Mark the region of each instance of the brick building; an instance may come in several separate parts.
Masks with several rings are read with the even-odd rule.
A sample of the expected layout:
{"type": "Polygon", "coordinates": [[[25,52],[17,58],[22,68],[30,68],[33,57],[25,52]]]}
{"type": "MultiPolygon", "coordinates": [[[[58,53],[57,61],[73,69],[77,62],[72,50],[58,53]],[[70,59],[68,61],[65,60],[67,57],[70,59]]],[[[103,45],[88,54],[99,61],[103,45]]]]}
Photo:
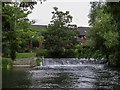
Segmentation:
{"type": "Polygon", "coordinates": [[[81,44],[84,44],[86,41],[86,39],[87,41],[89,37],[87,36],[87,32],[89,29],[89,27],[78,27],[78,29],[79,33],[80,33],[78,37],[79,37],[78,40],[81,44]]]}
{"type": "MultiPolygon", "coordinates": [[[[83,44],[87,41],[85,40],[88,40],[89,37],[87,36],[87,32],[89,29],[89,27],[78,27],[79,34],[78,39],[78,41],[82,44],[83,44]]],[[[29,27],[36,29],[47,29],[47,25],[32,25],[29,27]]],[[[41,45],[42,47],[42,42],[41,45]]]]}

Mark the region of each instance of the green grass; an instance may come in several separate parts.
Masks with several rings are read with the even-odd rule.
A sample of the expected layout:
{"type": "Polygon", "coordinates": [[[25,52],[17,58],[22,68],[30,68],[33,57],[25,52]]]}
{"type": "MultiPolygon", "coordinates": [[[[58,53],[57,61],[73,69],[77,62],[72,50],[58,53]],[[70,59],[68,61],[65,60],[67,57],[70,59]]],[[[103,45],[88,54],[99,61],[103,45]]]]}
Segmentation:
{"type": "Polygon", "coordinates": [[[34,57],[35,55],[35,53],[30,53],[32,52],[28,53],[17,53],[16,56],[17,59],[21,58],[25,58],[34,57]]]}

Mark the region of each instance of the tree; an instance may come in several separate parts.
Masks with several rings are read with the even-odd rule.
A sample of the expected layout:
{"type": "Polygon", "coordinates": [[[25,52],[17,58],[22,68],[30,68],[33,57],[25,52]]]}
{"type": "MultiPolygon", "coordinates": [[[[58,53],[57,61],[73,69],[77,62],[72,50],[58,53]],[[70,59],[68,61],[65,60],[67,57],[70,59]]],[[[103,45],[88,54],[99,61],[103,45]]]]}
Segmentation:
{"type": "MultiPolygon", "coordinates": [[[[102,8],[98,10],[97,11],[96,16],[89,33],[90,38],[90,42],[91,46],[95,51],[99,51],[102,55],[102,56],[106,58],[110,65],[111,64],[112,66],[113,62],[111,62],[111,56],[115,55],[116,51],[116,46],[118,46],[119,42],[119,34],[117,30],[117,26],[113,17],[112,14],[107,12],[106,9],[107,8],[106,3],[102,6],[102,8]]],[[[115,59],[114,61],[116,62],[115,59]]]]}
{"type": "Polygon", "coordinates": [[[91,12],[90,10],[89,16],[90,20],[89,21],[89,25],[92,25],[95,21],[95,19],[97,15],[97,11],[102,8],[102,2],[96,2],[98,1],[94,2],[90,2],[91,8],[91,12]]]}
{"type": "MultiPolygon", "coordinates": [[[[27,17],[28,14],[30,14],[30,12],[27,8],[27,6],[26,6],[22,8],[21,6],[22,2],[18,3],[19,2],[2,2],[2,28],[3,32],[1,33],[3,33],[2,40],[3,41],[2,45],[3,49],[2,52],[3,50],[3,55],[6,55],[6,52],[8,56],[9,54],[13,61],[14,59],[15,61],[16,56],[16,52],[18,45],[17,35],[16,30],[19,29],[24,29],[28,26],[25,26],[25,24],[28,25],[30,24],[29,19],[27,17]],[[24,22],[24,26],[23,24],[24,22]]],[[[23,4],[27,3],[30,8],[33,9],[31,6],[32,6],[36,3],[33,2],[33,3],[26,2],[23,4]]]]}
{"type": "Polygon", "coordinates": [[[72,21],[72,17],[73,16],[69,15],[69,11],[66,11],[65,13],[61,11],[59,11],[57,7],[54,7],[54,11],[52,12],[53,16],[52,19],[51,24],[48,25],[48,31],[46,41],[46,48],[48,49],[49,55],[49,56],[54,57],[72,57],[73,51],[72,53],[73,49],[73,48],[77,42],[77,41],[76,37],[78,33],[77,30],[77,26],[75,25],[70,25],[70,24],[72,21]]]}
{"type": "Polygon", "coordinates": [[[43,31],[41,29],[27,28],[24,30],[23,29],[17,30],[17,32],[19,41],[18,44],[19,42],[19,47],[18,52],[22,52],[31,51],[33,49],[33,45],[36,47],[40,47],[41,46],[41,42],[42,44],[45,40],[43,34],[42,36],[43,31]]]}
{"type": "Polygon", "coordinates": [[[120,47],[119,49],[120,45],[120,12],[119,14],[120,10],[120,1],[118,2],[107,2],[106,5],[107,5],[106,12],[111,14],[113,18],[114,22],[113,24],[117,25],[116,26],[116,32],[118,33],[118,37],[117,41],[118,39],[118,43],[114,48],[115,50],[111,57],[113,59],[111,60],[115,65],[116,66],[120,67],[120,47]]]}

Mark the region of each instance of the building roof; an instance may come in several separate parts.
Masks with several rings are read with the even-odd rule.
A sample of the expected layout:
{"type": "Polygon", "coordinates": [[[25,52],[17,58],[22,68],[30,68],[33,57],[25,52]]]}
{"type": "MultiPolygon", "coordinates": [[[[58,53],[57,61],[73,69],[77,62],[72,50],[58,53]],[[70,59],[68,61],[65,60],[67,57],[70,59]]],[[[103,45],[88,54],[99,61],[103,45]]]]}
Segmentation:
{"type": "Polygon", "coordinates": [[[43,28],[47,28],[47,25],[32,25],[29,27],[34,28],[38,28],[36,29],[43,28]]]}
{"type": "Polygon", "coordinates": [[[78,27],[78,29],[80,33],[80,35],[86,35],[86,33],[89,29],[89,27],[78,27]]]}
{"type": "MultiPolygon", "coordinates": [[[[89,27],[78,27],[78,32],[79,30],[80,35],[86,35],[86,33],[89,29],[89,27]]],[[[31,25],[30,27],[39,29],[40,28],[45,29],[43,28],[47,28],[47,25],[31,25]]]]}

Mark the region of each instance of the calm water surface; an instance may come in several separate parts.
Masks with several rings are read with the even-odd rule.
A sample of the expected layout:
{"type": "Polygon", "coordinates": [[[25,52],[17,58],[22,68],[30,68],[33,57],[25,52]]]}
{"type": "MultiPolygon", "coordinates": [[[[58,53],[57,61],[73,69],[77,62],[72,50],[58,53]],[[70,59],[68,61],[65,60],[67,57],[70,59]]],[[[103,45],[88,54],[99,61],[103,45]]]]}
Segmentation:
{"type": "Polygon", "coordinates": [[[115,69],[104,67],[104,65],[100,64],[82,64],[80,65],[56,65],[40,66],[32,68],[15,68],[11,70],[3,70],[3,88],[102,88],[114,90],[120,90],[120,71],[119,69],[115,69]],[[117,89],[114,89],[115,88],[117,89]]]}

